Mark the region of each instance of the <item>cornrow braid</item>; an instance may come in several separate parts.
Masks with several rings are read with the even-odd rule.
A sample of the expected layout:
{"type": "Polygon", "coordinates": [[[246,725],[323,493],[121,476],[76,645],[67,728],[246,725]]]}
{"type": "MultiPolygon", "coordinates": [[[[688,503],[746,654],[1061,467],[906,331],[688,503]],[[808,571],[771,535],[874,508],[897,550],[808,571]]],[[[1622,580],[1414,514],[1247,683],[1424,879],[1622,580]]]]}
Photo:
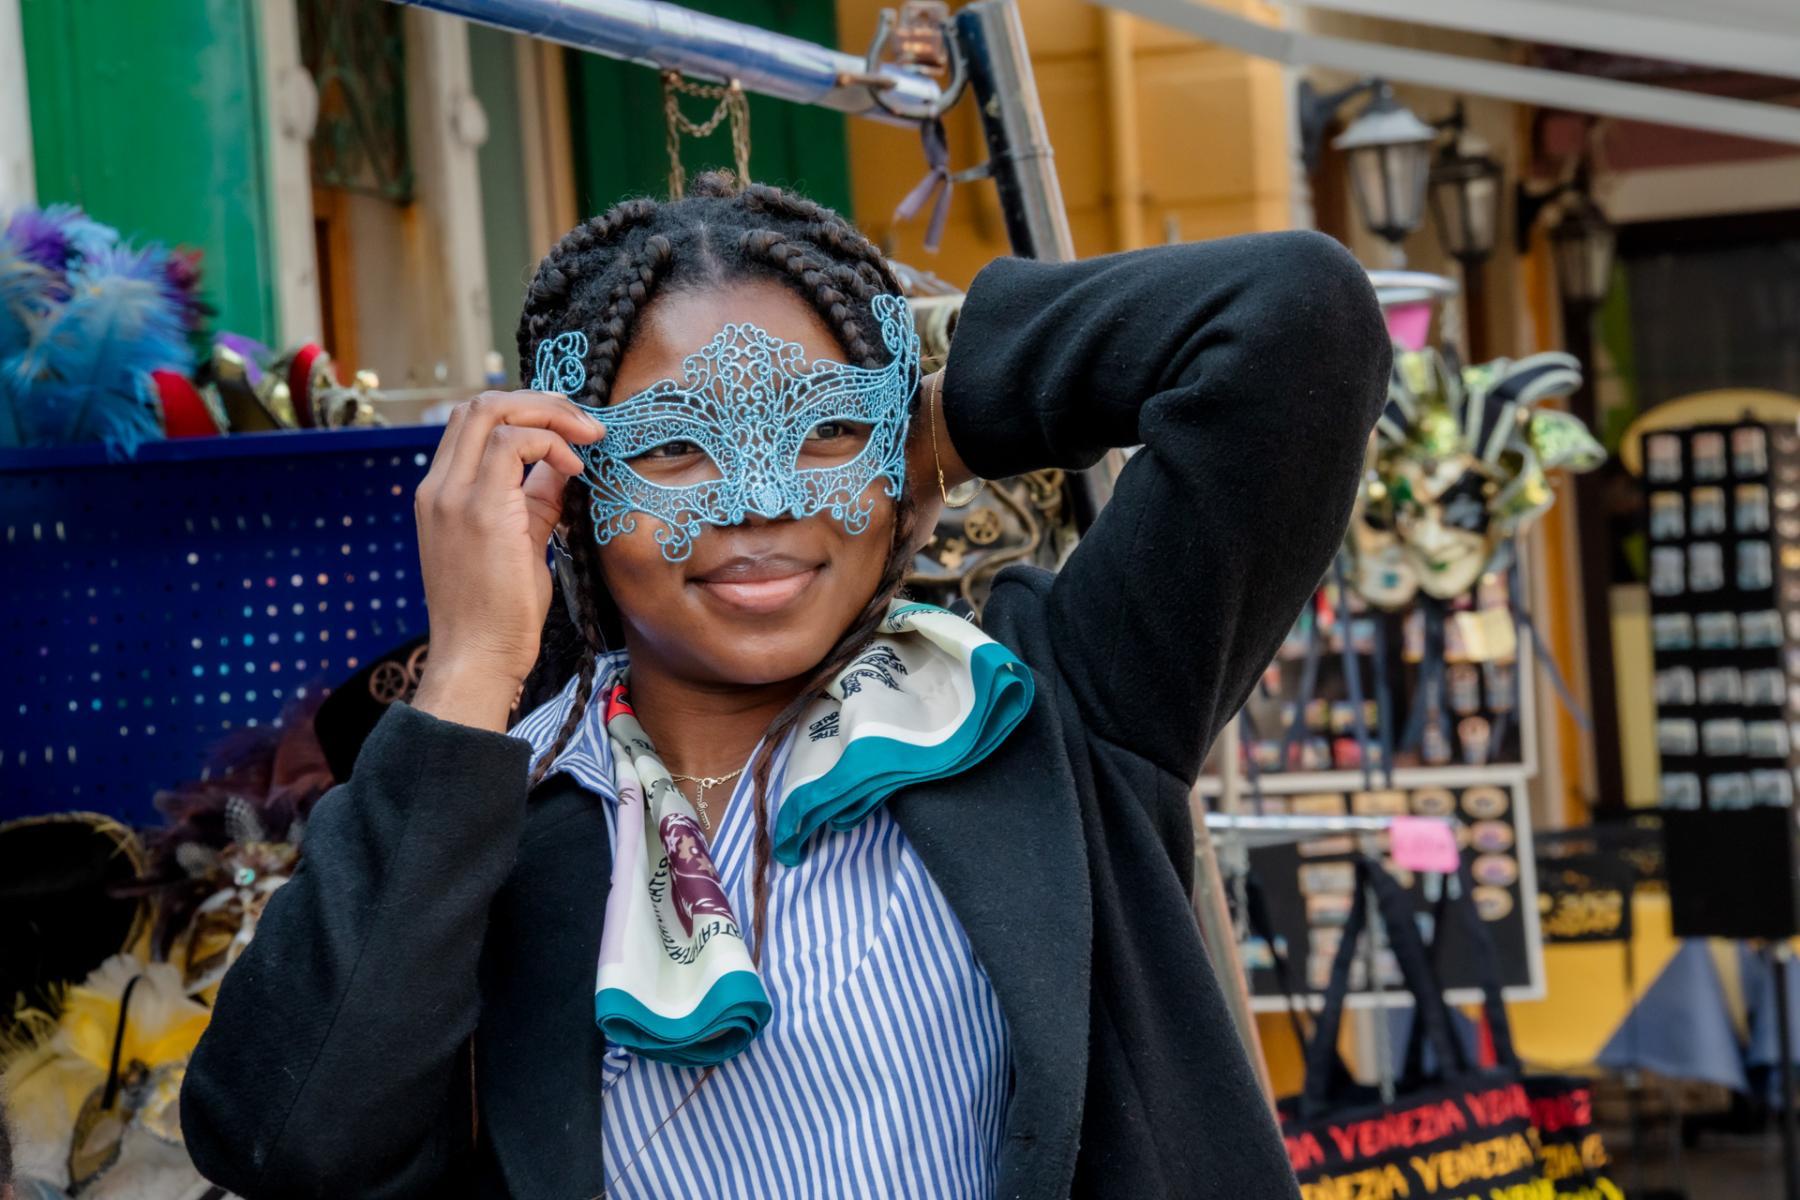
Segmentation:
{"type": "Polygon", "coordinates": [[[766,185],[750,184],[744,190],[746,203],[752,210],[803,223],[805,239],[830,250],[834,256],[868,272],[872,286],[891,293],[898,293],[901,288],[888,260],[870,240],[834,212],[803,196],[766,185]]]}
{"type": "Polygon", "coordinates": [[[743,235],[741,248],[749,259],[764,262],[793,281],[839,334],[849,360],[860,365],[869,365],[876,359],[861,325],[852,314],[843,294],[834,287],[825,270],[826,264],[803,244],[787,240],[781,233],[771,230],[756,230],[743,235]]]}
{"type": "MultiPolygon", "coordinates": [[[[885,363],[888,352],[872,336],[877,324],[870,309],[873,296],[901,292],[892,269],[875,245],[837,213],[795,194],[762,184],[741,185],[727,173],[708,172],[693,180],[684,199],[672,201],[628,200],[576,227],[546,255],[525,294],[518,335],[521,369],[529,377],[537,343],[564,330],[579,329],[588,335],[587,379],[580,402],[601,408],[611,401],[613,383],[645,311],[662,291],[718,288],[743,279],[770,279],[789,288],[811,305],[842,345],[846,361],[873,368],[885,363]]],[[[807,708],[868,645],[907,573],[915,516],[909,493],[898,496],[889,555],[873,595],[770,725],[749,767],[754,793],[752,954],[760,962],[765,941],[772,848],[770,801],[773,758],[807,708]]],[[[579,729],[591,702],[612,604],[603,587],[586,485],[572,479],[565,500],[569,547],[577,578],[573,639],[548,636],[558,617],[554,603],[531,692],[538,696],[576,679],[574,702],[550,747],[532,768],[532,783],[539,783],[579,729]]]]}
{"type": "Polygon", "coordinates": [[[625,230],[653,219],[657,210],[656,202],[645,199],[623,201],[604,214],[583,222],[565,234],[541,262],[528,289],[517,336],[523,378],[530,379],[536,344],[555,331],[547,328],[567,301],[575,281],[570,269],[596,248],[612,244],[625,230]]]}

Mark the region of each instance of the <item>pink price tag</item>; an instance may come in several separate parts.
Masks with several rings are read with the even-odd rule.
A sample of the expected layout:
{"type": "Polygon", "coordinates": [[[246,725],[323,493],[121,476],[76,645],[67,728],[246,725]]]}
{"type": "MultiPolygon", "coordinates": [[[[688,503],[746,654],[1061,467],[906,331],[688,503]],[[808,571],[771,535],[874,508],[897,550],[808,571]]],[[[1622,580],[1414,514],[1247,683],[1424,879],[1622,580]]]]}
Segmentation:
{"type": "Polygon", "coordinates": [[[1449,823],[1441,818],[1409,816],[1394,817],[1390,830],[1391,856],[1396,865],[1409,871],[1451,874],[1458,870],[1460,860],[1453,831],[1449,823]]]}

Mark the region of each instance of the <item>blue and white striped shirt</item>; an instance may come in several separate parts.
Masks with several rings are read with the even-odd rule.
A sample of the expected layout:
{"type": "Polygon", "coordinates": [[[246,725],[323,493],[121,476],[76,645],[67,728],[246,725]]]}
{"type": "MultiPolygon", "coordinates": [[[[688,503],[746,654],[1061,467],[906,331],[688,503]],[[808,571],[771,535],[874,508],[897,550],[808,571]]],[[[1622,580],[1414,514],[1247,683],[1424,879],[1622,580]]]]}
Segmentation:
{"type": "MultiPolygon", "coordinates": [[[[603,1072],[603,1167],[613,1200],[882,1197],[985,1198],[993,1194],[1010,1087],[1011,1057],[999,1002],[952,910],[893,818],[880,807],[851,832],[823,831],[810,842],[800,867],[771,866],[767,944],[760,970],[773,1010],[771,1022],[746,1050],[723,1064],[665,1125],[702,1074],[609,1049],[603,1072]]],[[[713,839],[712,854],[733,909],[748,929],[752,905],[754,823],[747,775],[741,778],[713,839]]],[[[604,798],[610,835],[617,817],[610,748],[596,701],[555,766],[604,798]]],[[[531,715],[513,732],[547,749],[573,701],[573,687],[531,715]]],[[[625,659],[616,654],[601,662],[596,697],[625,659]]],[[[785,747],[771,776],[779,781],[785,747]]]]}

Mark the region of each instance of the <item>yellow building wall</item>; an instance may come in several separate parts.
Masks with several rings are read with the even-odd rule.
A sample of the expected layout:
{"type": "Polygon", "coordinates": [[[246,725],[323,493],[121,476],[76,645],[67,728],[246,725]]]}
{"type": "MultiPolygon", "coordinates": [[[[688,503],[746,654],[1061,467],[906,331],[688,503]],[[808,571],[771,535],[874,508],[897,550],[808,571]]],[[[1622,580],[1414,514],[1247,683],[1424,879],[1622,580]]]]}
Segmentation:
{"type": "MultiPolygon", "coordinates": [[[[1077,253],[1085,257],[1171,239],[1198,240],[1245,232],[1286,228],[1290,224],[1287,110],[1280,67],[1078,0],[1026,0],[1020,8],[1077,253]],[[1135,159],[1141,172],[1134,186],[1128,167],[1135,159]],[[1119,74],[1109,76],[1109,51],[1119,74]]],[[[923,251],[924,217],[896,226],[892,210],[925,172],[916,132],[868,121],[852,121],[849,130],[852,185],[857,222],[895,257],[964,286],[984,263],[1009,251],[994,187],[986,181],[956,188],[941,251],[934,256],[923,251]]],[[[984,162],[985,146],[971,104],[964,102],[945,123],[953,170],[984,162]]],[[[881,0],[838,0],[839,45],[853,49],[870,43],[881,0]]],[[[1241,0],[1229,8],[1272,19],[1268,5],[1241,0]]]]}

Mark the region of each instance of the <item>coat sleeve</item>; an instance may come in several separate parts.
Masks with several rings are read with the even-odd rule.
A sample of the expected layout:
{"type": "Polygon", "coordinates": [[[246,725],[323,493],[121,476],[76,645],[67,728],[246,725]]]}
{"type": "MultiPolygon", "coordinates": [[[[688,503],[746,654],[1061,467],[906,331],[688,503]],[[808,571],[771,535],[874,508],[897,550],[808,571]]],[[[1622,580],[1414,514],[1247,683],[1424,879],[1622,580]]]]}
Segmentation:
{"type": "Polygon", "coordinates": [[[375,1198],[438,1195],[470,1135],[466,1049],[479,1009],[477,969],[490,906],[513,866],[525,811],[529,746],[520,740],[445,723],[397,703],[363,748],[350,781],[320,799],[307,828],[303,863],[271,898],[253,940],[221,984],[211,1022],[190,1063],[182,1093],[182,1126],[192,1159],[207,1178],[249,1199],[352,1196],[375,1198]]]}
{"type": "Polygon", "coordinates": [[[1328,566],[1344,532],[1368,435],[1384,400],[1391,348],[1364,270],[1335,241],[1314,233],[1280,233],[1142,250],[1063,265],[1002,259],[980,272],[964,305],[947,367],[944,405],[949,436],[966,463],[984,477],[1001,477],[1043,467],[1086,468],[1109,449],[1136,446],[1109,502],[1048,591],[1047,620],[1058,671],[1093,733],[1189,781],[1194,777],[1213,738],[1242,702],[1328,566]]]}

